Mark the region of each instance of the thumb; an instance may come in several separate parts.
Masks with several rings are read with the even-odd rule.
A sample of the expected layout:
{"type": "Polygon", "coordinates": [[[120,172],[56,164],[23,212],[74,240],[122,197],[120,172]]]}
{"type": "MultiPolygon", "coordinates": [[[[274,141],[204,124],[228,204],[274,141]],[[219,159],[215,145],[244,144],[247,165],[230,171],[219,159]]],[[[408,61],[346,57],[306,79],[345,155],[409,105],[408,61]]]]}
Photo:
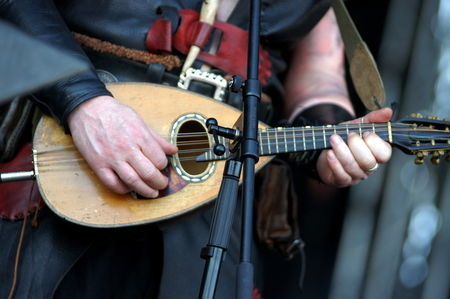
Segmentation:
{"type": "Polygon", "coordinates": [[[388,108],[384,108],[379,110],[373,111],[367,114],[364,118],[364,122],[372,123],[373,122],[385,122],[389,121],[392,117],[393,112],[392,109],[388,108]]]}
{"type": "Polygon", "coordinates": [[[383,109],[373,111],[360,118],[345,122],[342,123],[344,124],[348,124],[367,123],[386,122],[390,120],[393,114],[392,109],[388,108],[381,108],[383,109]]]}

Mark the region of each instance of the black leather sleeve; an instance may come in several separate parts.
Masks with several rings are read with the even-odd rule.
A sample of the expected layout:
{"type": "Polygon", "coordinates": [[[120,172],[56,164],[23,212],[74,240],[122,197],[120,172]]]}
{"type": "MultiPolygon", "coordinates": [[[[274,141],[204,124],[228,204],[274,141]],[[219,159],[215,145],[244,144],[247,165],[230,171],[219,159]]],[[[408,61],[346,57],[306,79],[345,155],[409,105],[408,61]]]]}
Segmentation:
{"type": "MultiPolygon", "coordinates": [[[[329,124],[336,124],[353,119],[354,117],[345,109],[339,106],[331,104],[319,104],[304,110],[297,115],[290,126],[317,126],[329,124]]],[[[288,154],[288,162],[292,165],[299,167],[308,175],[319,180],[320,181],[316,168],[317,160],[321,152],[320,150],[314,150],[288,154]]]]}
{"type": "Polygon", "coordinates": [[[81,48],[73,38],[63,19],[61,17],[52,0],[0,0],[0,17],[14,24],[25,32],[46,43],[65,52],[74,57],[88,62],[91,66],[90,70],[67,79],[62,80],[55,84],[36,93],[35,97],[40,104],[44,105],[55,118],[67,129],[67,119],[70,113],[81,103],[93,97],[101,95],[111,95],[106,89],[104,85],[98,78],[94,69],[81,48]]]}

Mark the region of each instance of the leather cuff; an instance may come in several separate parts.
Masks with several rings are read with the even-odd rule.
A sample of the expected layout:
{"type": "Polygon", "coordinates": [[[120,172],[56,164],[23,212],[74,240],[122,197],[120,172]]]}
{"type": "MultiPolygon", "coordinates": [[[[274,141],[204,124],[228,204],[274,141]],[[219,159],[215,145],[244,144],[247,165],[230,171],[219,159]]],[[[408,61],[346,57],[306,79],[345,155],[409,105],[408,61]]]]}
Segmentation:
{"type": "MultiPolygon", "coordinates": [[[[316,105],[302,111],[296,116],[290,126],[316,126],[328,124],[336,124],[353,119],[355,117],[342,107],[332,104],[319,104],[321,105],[316,105]]],[[[289,154],[287,159],[290,164],[301,168],[307,175],[320,181],[322,181],[318,175],[316,166],[318,158],[322,150],[314,150],[312,151],[306,151],[289,154]]]]}

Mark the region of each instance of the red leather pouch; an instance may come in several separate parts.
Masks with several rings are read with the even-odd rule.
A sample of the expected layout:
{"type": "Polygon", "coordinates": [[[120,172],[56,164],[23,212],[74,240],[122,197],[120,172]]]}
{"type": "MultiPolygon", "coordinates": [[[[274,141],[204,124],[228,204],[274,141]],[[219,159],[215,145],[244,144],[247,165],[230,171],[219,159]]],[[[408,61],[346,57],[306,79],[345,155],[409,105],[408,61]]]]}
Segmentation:
{"type": "MultiPolygon", "coordinates": [[[[35,180],[30,180],[26,181],[23,181],[0,183],[0,218],[12,220],[20,220],[42,206],[42,200],[35,180]]],[[[32,148],[31,143],[26,143],[21,147],[19,151],[13,159],[4,163],[0,163],[0,172],[26,171],[33,169],[32,158],[32,148]]]]}

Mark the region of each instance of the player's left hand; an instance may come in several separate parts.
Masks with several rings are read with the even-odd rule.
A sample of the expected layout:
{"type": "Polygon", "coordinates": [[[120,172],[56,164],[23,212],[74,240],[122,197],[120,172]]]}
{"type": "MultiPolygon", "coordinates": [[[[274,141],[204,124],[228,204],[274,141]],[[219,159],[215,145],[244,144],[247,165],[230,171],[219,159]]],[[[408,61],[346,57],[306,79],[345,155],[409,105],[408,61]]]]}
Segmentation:
{"type": "MultiPolygon", "coordinates": [[[[341,137],[335,134],[330,137],[330,141],[332,149],[323,151],[320,155],[317,164],[317,170],[320,177],[324,183],[340,187],[344,187],[355,184],[365,179],[376,171],[380,164],[386,163],[391,158],[392,149],[390,145],[375,134],[371,132],[365,132],[362,137],[355,133],[351,133],[346,144],[341,137]]],[[[392,110],[388,108],[385,108],[368,113],[367,116],[343,123],[350,124],[384,122],[390,121],[392,114],[392,110]]]]}

